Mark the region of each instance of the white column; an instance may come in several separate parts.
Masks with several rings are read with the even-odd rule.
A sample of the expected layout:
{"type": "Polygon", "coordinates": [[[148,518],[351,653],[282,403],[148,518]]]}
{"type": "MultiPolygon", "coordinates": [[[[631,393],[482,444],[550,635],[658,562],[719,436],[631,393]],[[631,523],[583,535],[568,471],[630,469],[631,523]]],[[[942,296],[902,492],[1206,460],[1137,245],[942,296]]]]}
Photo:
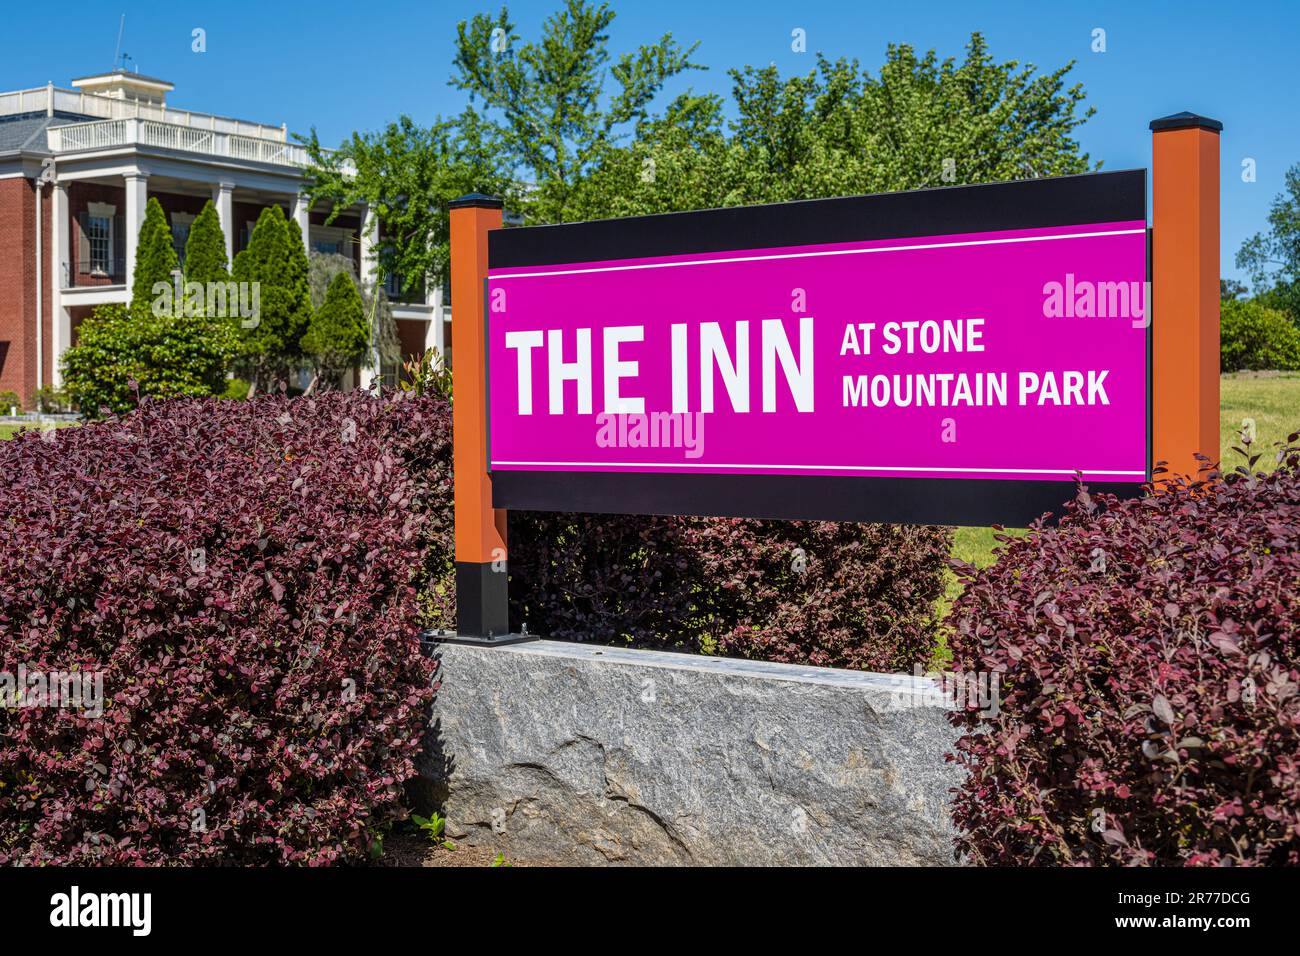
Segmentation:
{"type": "Polygon", "coordinates": [[[125,220],[126,286],[128,293],[132,290],[138,243],[138,236],[146,214],[147,192],[147,174],[138,170],[124,174],[126,199],[125,220]]]}
{"type": "MultiPolygon", "coordinates": [[[[363,216],[361,232],[359,237],[361,261],[361,280],[363,288],[368,288],[376,295],[377,269],[376,247],[377,243],[377,220],[372,210],[367,205],[363,216]]],[[[360,370],[359,387],[368,390],[379,376],[379,369],[363,366],[360,370]]],[[[368,361],[371,365],[375,364],[374,350],[372,341],[368,361]]]]}
{"type": "Polygon", "coordinates": [[[310,222],[309,213],[309,197],[301,192],[294,197],[293,215],[297,222],[301,231],[303,244],[309,254],[311,249],[309,237],[310,222]]]}
{"type": "Polygon", "coordinates": [[[377,280],[377,218],[370,208],[366,207],[363,217],[361,231],[359,238],[361,258],[361,276],[363,283],[373,285],[377,280]]]}
{"type": "Polygon", "coordinates": [[[440,362],[445,366],[446,356],[446,328],[443,316],[442,299],[442,291],[441,287],[434,285],[430,276],[426,281],[426,304],[432,307],[429,324],[426,331],[425,350],[435,352],[440,362]]]}
{"type": "Polygon", "coordinates": [[[44,192],[43,187],[45,178],[44,174],[34,181],[35,248],[34,263],[36,280],[35,303],[36,328],[35,333],[36,385],[38,389],[44,387],[44,339],[43,320],[45,290],[44,285],[45,270],[48,269],[48,257],[45,251],[45,239],[42,226],[44,219],[44,192]]]}
{"type": "Polygon", "coordinates": [[[219,219],[224,238],[228,266],[233,268],[233,232],[234,228],[233,217],[233,183],[222,182],[213,187],[212,197],[219,219]]]}
{"type": "Polygon", "coordinates": [[[52,340],[51,344],[52,366],[51,382],[55,388],[61,387],[60,359],[64,351],[70,346],[71,334],[71,322],[69,313],[62,303],[62,290],[70,273],[70,244],[69,205],[67,183],[55,182],[51,215],[51,241],[52,257],[49,282],[52,320],[52,340]]]}

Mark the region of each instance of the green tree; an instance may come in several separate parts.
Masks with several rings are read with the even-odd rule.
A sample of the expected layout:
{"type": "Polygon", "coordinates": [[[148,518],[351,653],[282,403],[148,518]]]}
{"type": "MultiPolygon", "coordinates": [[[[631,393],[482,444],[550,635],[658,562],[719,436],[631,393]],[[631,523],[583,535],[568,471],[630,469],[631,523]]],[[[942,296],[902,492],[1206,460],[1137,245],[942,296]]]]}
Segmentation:
{"type": "Polygon", "coordinates": [[[438,120],[426,129],[404,115],[378,133],[355,133],[334,152],[321,147],[315,129],[305,142],[310,159],[311,197],[328,208],[326,223],[363,203],[375,219],[376,289],[361,283],[371,343],[362,364],[378,372],[400,361],[400,350],[384,287],[389,276],[396,276],[403,295],[416,293],[427,282],[445,284],[450,264],[449,202],[474,191],[501,195],[513,203],[519,188],[500,167],[483,126],[470,117],[458,124],[438,120]]]}
{"type": "Polygon", "coordinates": [[[1065,86],[1071,63],[1045,74],[1015,61],[994,63],[981,34],[971,36],[964,60],[940,59],[933,50],[920,57],[908,44],[890,44],[878,75],[862,69],[856,60],[819,58],[814,71],[784,78],[775,66],[731,70],[735,121],[724,125],[720,105],[695,98],[673,103],[665,117],[640,124],[634,142],[605,152],[596,169],[581,183],[573,205],[576,219],[750,203],[773,202],[1078,173],[1093,168],[1072,134],[1095,111],[1082,108],[1085,95],[1080,85],[1065,86]]]}
{"type": "Polygon", "coordinates": [[[1221,370],[1227,372],[1242,370],[1300,370],[1300,332],[1285,313],[1266,306],[1259,300],[1240,300],[1230,299],[1221,302],[1220,340],[1221,370]]]}
{"type": "Polygon", "coordinates": [[[720,97],[683,92],[658,109],[666,82],[700,66],[691,59],[696,46],[682,47],[669,34],[615,58],[608,49],[612,10],[582,0],[569,0],[545,22],[536,42],[519,39],[506,9],[459,23],[452,84],[468,93],[470,102],[455,122],[423,130],[404,117],[377,135],[355,135],[333,154],[310,141],[316,195],[333,203],[335,216],[353,202],[367,202],[384,224],[379,256],[382,274],[446,276],[447,199],[475,189],[502,194],[534,224],[1080,173],[1097,167],[1080,148],[1074,133],[1092,114],[1081,85],[1066,82],[1073,63],[1045,72],[1016,61],[995,62],[981,34],[972,34],[963,58],[940,58],[933,50],[921,56],[907,44],[890,44],[878,73],[863,69],[856,60],[820,58],[809,73],[783,77],[776,67],[733,69],[732,109],[720,97]]]}
{"type": "Polygon", "coordinates": [[[1246,295],[1248,291],[1247,287],[1242,283],[1236,280],[1225,279],[1221,278],[1220,283],[1220,296],[1221,302],[1236,300],[1240,299],[1246,295]]]}
{"type": "Polygon", "coordinates": [[[186,281],[205,283],[229,280],[229,266],[224,235],[216,209],[212,202],[208,201],[192,224],[186,244],[184,273],[186,281]]]}
{"type": "Polygon", "coordinates": [[[232,272],[237,280],[259,281],[282,286],[288,254],[288,231],[287,220],[282,208],[276,204],[263,209],[249,237],[246,247],[236,255],[232,272]]]}
{"type": "Polygon", "coordinates": [[[1296,164],[1285,173],[1284,190],[1273,199],[1267,219],[1268,227],[1266,232],[1257,233],[1245,242],[1236,256],[1236,265],[1250,273],[1257,294],[1262,296],[1270,306],[1285,310],[1293,321],[1300,324],[1300,164],[1296,164]]]}
{"type": "MultiPolygon", "coordinates": [[[[512,176],[525,178],[536,187],[525,196],[526,210],[538,222],[561,222],[574,218],[568,206],[579,185],[597,166],[609,150],[652,118],[651,107],[671,77],[704,68],[690,59],[698,44],[683,48],[670,34],[614,58],[610,51],[608,30],[616,15],[606,3],[597,6],[584,0],[566,0],[562,9],[545,20],[538,42],[520,42],[506,7],[495,17],[482,13],[458,25],[452,85],[469,93],[471,104],[459,122],[499,149],[512,176]],[[487,115],[479,116],[473,105],[481,100],[487,115]],[[612,78],[612,88],[606,89],[606,78],[612,78]]],[[[691,102],[691,94],[684,94],[680,103],[691,102]]]]}
{"type": "Polygon", "coordinates": [[[306,355],[301,343],[301,338],[310,326],[314,312],[310,289],[310,267],[305,238],[296,219],[287,219],[286,224],[287,244],[284,283],[289,294],[293,310],[291,325],[296,331],[294,338],[294,348],[287,357],[291,363],[298,364],[306,355]]]}
{"type": "Polygon", "coordinates": [[[220,394],[225,388],[225,373],[238,348],[232,325],[228,321],[199,316],[144,313],[137,314],[120,305],[102,305],[78,327],[78,343],[64,352],[62,366],[65,389],[83,413],[94,418],[103,406],[118,414],[135,406],[137,395],[159,399],[220,394]]]}
{"type": "Polygon", "coordinates": [[[309,329],[303,337],[302,344],[314,367],[317,381],[329,386],[338,387],[344,372],[364,359],[368,345],[369,331],[360,294],[355,283],[348,274],[339,271],[330,283],[323,303],[313,316],[309,329]]]}
{"type": "Polygon", "coordinates": [[[175,285],[172,272],[178,268],[178,259],[173,243],[171,230],[164,211],[156,198],[150,197],[146,205],[146,214],[138,236],[130,305],[132,315],[143,316],[151,314],[156,295],[153,289],[157,283],[165,283],[169,289],[175,285]]]}
{"type": "Polygon", "coordinates": [[[330,253],[312,251],[309,257],[311,300],[314,309],[319,310],[323,305],[330,285],[339,273],[347,275],[359,289],[367,328],[368,348],[361,361],[355,364],[368,367],[377,359],[380,368],[397,367],[402,361],[401,344],[390,302],[382,286],[367,285],[359,282],[354,261],[351,257],[330,253]]]}
{"type": "Polygon", "coordinates": [[[567,204],[566,215],[573,221],[652,214],[735,205],[743,202],[744,150],[729,141],[723,124],[721,99],[685,97],[671,103],[663,116],[639,125],[635,139],[627,146],[608,150],[596,168],[576,187],[567,204]]]}
{"type": "Polygon", "coordinates": [[[364,204],[374,216],[384,242],[376,244],[376,267],[381,285],[390,276],[398,276],[403,293],[413,293],[429,276],[434,282],[444,280],[449,264],[449,201],[475,191],[511,196],[515,188],[506,175],[497,168],[491,147],[484,141],[482,128],[471,121],[460,125],[438,119],[428,128],[418,126],[406,115],[376,133],[355,133],[335,150],[323,149],[314,129],[305,143],[310,159],[311,197],[329,207],[326,222],[330,224],[357,204],[364,204]]]}
{"type": "Polygon", "coordinates": [[[1085,98],[1081,85],[1064,86],[1073,61],[1045,75],[1017,60],[995,63],[981,34],[973,33],[960,64],[953,58],[939,59],[934,49],[919,57],[909,44],[889,44],[878,75],[862,70],[856,60],[819,61],[816,71],[778,83],[773,67],[732,71],[739,117],[734,136],[752,158],[765,160],[753,178],[771,175],[793,181],[787,189],[772,181],[765,188],[785,198],[896,190],[1080,173],[1089,170],[1088,156],[1081,153],[1072,132],[1096,111],[1091,108],[1079,112],[1085,98]]]}
{"type": "Polygon", "coordinates": [[[302,358],[300,340],[310,321],[310,301],[305,280],[307,270],[297,261],[303,245],[295,222],[292,231],[280,206],[264,208],[255,225],[247,247],[236,256],[232,275],[236,282],[257,284],[260,312],[256,319],[240,323],[242,362],[250,377],[250,395],[274,380],[287,378],[302,358]]]}

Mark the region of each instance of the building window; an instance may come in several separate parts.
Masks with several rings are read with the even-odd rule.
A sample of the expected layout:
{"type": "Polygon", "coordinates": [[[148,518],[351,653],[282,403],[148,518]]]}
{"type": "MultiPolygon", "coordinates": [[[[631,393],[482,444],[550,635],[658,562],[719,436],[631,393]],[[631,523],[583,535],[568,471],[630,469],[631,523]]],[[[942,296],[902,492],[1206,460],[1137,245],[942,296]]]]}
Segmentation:
{"type": "Polygon", "coordinates": [[[171,232],[173,245],[177,255],[179,265],[183,268],[185,260],[185,249],[194,218],[192,215],[181,213],[173,213],[171,217],[171,232]]]}
{"type": "Polygon", "coordinates": [[[116,281],[122,273],[124,231],[120,216],[116,215],[116,208],[112,205],[99,202],[89,202],[86,209],[76,215],[78,229],[76,239],[77,260],[76,274],[93,276],[98,279],[110,278],[116,281]]]}
{"type": "Polygon", "coordinates": [[[353,238],[350,230],[336,226],[311,225],[309,231],[309,246],[312,251],[323,254],[339,255],[351,259],[353,238]]]}
{"type": "Polygon", "coordinates": [[[89,245],[89,272],[94,275],[110,275],[112,270],[112,217],[108,216],[89,214],[86,219],[86,233],[89,245]]]}

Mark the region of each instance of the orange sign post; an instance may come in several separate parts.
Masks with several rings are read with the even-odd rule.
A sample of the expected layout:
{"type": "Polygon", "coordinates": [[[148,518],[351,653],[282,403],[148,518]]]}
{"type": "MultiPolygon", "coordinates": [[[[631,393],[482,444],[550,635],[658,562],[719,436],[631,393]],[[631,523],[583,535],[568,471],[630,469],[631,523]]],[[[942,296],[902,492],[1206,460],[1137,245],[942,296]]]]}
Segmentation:
{"type": "Polygon", "coordinates": [[[487,434],[485,328],[488,257],[488,231],[502,227],[502,200],[480,194],[469,194],[450,203],[451,288],[452,298],[454,516],[458,639],[497,644],[511,643],[507,605],[506,511],[492,509],[491,480],[487,472],[487,434]]]}
{"type": "Polygon", "coordinates": [[[1219,289],[1220,185],[1219,180],[1220,122],[1187,112],[1153,120],[1153,159],[1152,289],[1146,312],[1152,322],[1152,462],[1167,462],[1168,476],[1195,477],[1200,466],[1195,456],[1198,452],[1217,462],[1219,455],[1219,289]]]}

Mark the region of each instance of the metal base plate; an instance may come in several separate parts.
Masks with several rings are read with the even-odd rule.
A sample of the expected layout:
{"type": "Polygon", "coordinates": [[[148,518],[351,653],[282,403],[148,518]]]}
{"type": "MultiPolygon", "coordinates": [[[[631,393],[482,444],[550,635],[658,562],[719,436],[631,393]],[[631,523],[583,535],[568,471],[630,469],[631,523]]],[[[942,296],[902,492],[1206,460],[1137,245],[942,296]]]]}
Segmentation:
{"type": "Polygon", "coordinates": [[[426,630],[421,632],[420,637],[422,643],[435,643],[460,644],[482,646],[501,646],[536,641],[542,639],[537,635],[513,633],[489,636],[460,635],[454,632],[446,631],[426,630]]]}

